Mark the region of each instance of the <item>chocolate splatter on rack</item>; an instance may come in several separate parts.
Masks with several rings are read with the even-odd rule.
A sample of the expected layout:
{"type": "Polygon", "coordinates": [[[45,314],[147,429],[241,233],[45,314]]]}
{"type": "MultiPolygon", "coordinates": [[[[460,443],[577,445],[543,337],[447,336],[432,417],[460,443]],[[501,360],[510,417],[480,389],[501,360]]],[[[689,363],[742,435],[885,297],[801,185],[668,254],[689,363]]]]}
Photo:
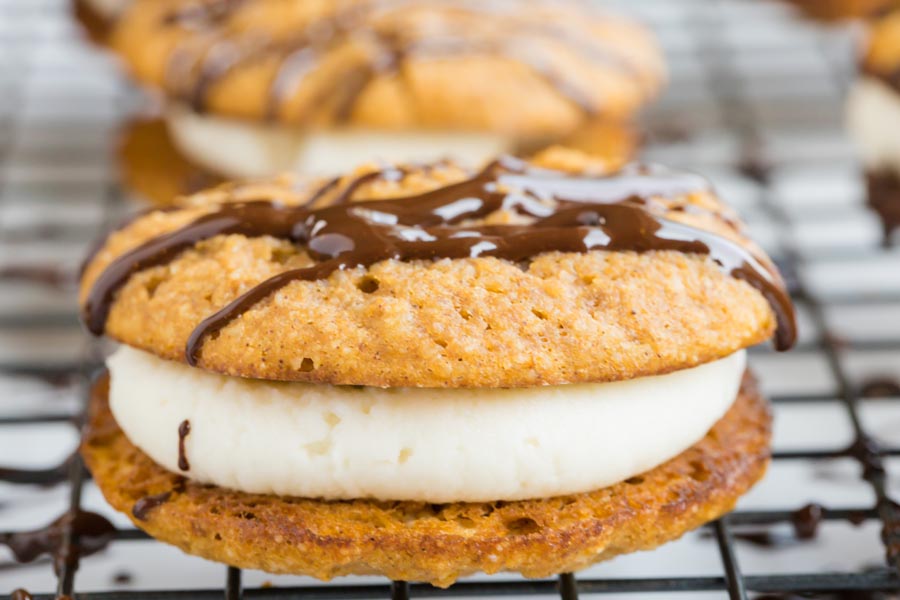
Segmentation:
{"type": "Polygon", "coordinates": [[[587,115],[594,115],[602,104],[602,97],[541,50],[536,44],[561,45],[598,66],[629,76],[643,87],[642,76],[628,53],[587,29],[532,17],[519,3],[500,0],[461,3],[384,0],[339,4],[294,35],[280,40],[264,39],[250,31],[239,35],[230,23],[247,3],[227,0],[188,5],[162,14],[158,27],[165,29],[178,28],[206,34],[208,42],[198,45],[195,37],[173,48],[166,70],[166,88],[197,112],[205,112],[210,91],[227,76],[248,65],[277,61],[278,65],[271,82],[266,112],[270,119],[277,118],[296,90],[326,62],[322,58],[332,50],[354,48],[363,56],[350,61],[317,89],[310,107],[329,106],[329,118],[340,123],[349,119],[359,98],[375,78],[393,76],[404,82],[406,64],[414,60],[474,55],[497,56],[521,62],[587,115]],[[418,27],[405,15],[417,11],[452,10],[457,18],[464,13],[482,26],[472,27],[448,17],[449,23],[428,18],[425,26],[418,27]],[[489,22],[502,24],[488,27],[489,22]]]}
{"type": "Polygon", "coordinates": [[[0,544],[7,546],[19,562],[30,562],[45,554],[52,556],[55,570],[59,573],[65,564],[77,563],[79,557],[88,556],[105,548],[112,539],[117,530],[107,519],[98,514],[80,510],[68,511],[47,526],[34,530],[0,534],[0,544]],[[62,541],[67,532],[75,542],[68,548],[62,541]]]}
{"type": "Polygon", "coordinates": [[[600,250],[641,252],[667,250],[708,255],[725,272],[750,284],[768,300],[777,318],[776,348],[783,351],[795,343],[796,327],[792,304],[777,274],[762,260],[739,244],[709,231],[657,216],[649,208],[658,196],[670,197],[706,189],[706,182],[698,176],[635,164],[612,176],[592,177],[535,168],[518,159],[506,158],[493,162],[471,178],[415,196],[349,203],[350,194],[362,183],[386,172],[368,173],[350,181],[333,204],[320,208],[282,205],[266,201],[223,204],[179,230],[154,238],[115,259],[95,281],[85,304],[84,319],[90,332],[101,335],[116,292],[139,270],[166,263],[194,244],[221,234],[268,235],[303,245],[317,265],[283,272],[257,285],[199,324],[190,337],[185,351],[188,364],[196,364],[203,341],[265,298],[291,282],[322,280],[336,271],[368,266],[387,260],[494,257],[518,263],[545,252],[584,252],[600,250]],[[482,218],[503,209],[534,219],[530,225],[459,225],[467,221],[482,218]]]}

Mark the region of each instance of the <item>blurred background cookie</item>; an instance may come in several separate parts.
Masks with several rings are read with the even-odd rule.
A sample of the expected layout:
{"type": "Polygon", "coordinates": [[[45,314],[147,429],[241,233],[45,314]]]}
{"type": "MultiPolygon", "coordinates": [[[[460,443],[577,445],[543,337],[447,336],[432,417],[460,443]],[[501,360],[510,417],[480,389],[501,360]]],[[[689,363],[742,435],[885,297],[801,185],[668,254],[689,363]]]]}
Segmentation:
{"type": "MultiPolygon", "coordinates": [[[[497,152],[527,153],[573,136],[585,140],[588,128],[626,121],[658,92],[664,80],[663,60],[652,35],[639,24],[570,2],[502,1],[487,5],[463,0],[452,2],[387,3],[374,0],[347,0],[331,3],[261,0],[250,3],[172,0],[137,0],[116,22],[109,40],[138,81],[166,96],[165,121],[173,144],[193,163],[225,177],[253,177],[287,170],[328,174],[364,160],[432,160],[450,157],[477,164],[497,152]]],[[[627,155],[632,146],[618,147],[615,136],[600,146],[612,146],[615,156],[627,155]]]]}
{"type": "Polygon", "coordinates": [[[881,216],[884,226],[886,243],[890,239],[892,232],[900,226],[900,9],[893,9],[872,23],[862,56],[860,74],[850,93],[847,111],[847,119],[850,132],[856,143],[866,174],[869,204],[881,216]]]}

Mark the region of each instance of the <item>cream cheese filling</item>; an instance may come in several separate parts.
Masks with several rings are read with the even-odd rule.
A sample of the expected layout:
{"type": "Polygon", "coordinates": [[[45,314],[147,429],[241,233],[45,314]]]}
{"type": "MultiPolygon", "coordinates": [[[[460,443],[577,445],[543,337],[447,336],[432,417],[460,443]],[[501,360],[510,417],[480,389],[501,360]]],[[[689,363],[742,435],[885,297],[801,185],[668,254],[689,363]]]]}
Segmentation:
{"type": "Polygon", "coordinates": [[[197,164],[229,178],[256,178],[286,172],[320,176],[346,172],[365,162],[382,161],[393,163],[416,162],[432,162],[451,158],[465,165],[477,166],[493,157],[513,149],[512,139],[493,133],[434,131],[391,132],[357,128],[346,128],[322,130],[305,130],[272,124],[259,124],[197,113],[182,107],[172,107],[166,111],[166,120],[172,139],[182,154],[197,164]]]}
{"type": "Polygon", "coordinates": [[[847,123],[850,134],[859,150],[862,161],[867,170],[871,172],[891,172],[900,175],[900,93],[885,83],[874,77],[862,75],[855,84],[849,96],[847,108],[847,123]]]}
{"type": "Polygon", "coordinates": [[[516,389],[480,389],[362,388],[250,380],[207,372],[124,346],[108,359],[111,410],[128,439],[164,468],[198,481],[247,492],[330,499],[416,500],[435,503],[539,498],[599,489],[640,474],[681,453],[702,438],[734,403],[746,365],[744,350],[709,364],[669,374],[619,382],[516,389]],[[182,440],[188,471],[179,469],[179,426],[188,420],[191,432],[182,440]]]}

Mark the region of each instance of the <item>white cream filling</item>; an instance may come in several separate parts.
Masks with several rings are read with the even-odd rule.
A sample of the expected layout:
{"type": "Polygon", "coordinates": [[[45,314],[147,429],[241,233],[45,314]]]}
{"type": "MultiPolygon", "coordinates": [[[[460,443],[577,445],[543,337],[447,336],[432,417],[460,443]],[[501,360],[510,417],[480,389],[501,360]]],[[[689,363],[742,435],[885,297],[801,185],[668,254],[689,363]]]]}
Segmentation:
{"type": "Polygon", "coordinates": [[[333,499],[369,498],[434,502],[514,500],[588,491],[601,488],[647,471],[684,451],[703,437],[734,403],[745,367],[744,351],[715,362],[665,375],[620,382],[517,389],[389,389],[269,382],[218,375],[122,346],[107,362],[111,377],[110,406],[119,425],[131,441],[164,468],[178,473],[178,425],[188,419],[191,431],[184,441],[190,479],[247,492],[333,499]]]}
{"type": "Polygon", "coordinates": [[[118,17],[134,0],[85,0],[86,3],[93,12],[99,16],[107,20],[112,20],[118,17]]]}
{"type": "Polygon", "coordinates": [[[170,108],[166,115],[169,131],[179,150],[192,161],[217,173],[232,178],[253,178],[291,171],[308,175],[332,175],[348,171],[363,163],[371,161],[401,162],[430,162],[448,158],[469,165],[478,165],[497,155],[512,150],[510,138],[490,133],[438,131],[392,132],[352,128],[308,131],[274,124],[261,124],[199,114],[183,108],[170,108]]]}
{"type": "Polygon", "coordinates": [[[888,85],[871,76],[861,76],[851,91],[848,101],[847,116],[848,129],[860,153],[864,165],[868,171],[889,171],[900,174],[900,94],[888,85]]]}

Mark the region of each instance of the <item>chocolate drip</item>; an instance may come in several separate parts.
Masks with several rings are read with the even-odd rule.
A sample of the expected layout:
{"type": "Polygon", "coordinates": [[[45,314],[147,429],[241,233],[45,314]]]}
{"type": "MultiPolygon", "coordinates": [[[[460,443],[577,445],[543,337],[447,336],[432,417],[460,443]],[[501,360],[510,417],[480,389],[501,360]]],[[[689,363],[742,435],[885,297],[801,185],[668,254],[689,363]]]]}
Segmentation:
{"type": "Polygon", "coordinates": [[[191,335],[186,348],[187,362],[195,365],[202,342],[252,306],[290,282],[321,280],[337,270],[367,267],[384,260],[408,261],[447,258],[495,257],[518,263],[545,252],[584,252],[599,250],[643,252],[661,250],[710,255],[723,271],[752,285],[770,301],[779,323],[775,346],[782,350],[789,348],[796,337],[792,304],[775,276],[760,260],[738,244],[703,229],[658,217],[648,210],[654,196],[684,194],[705,189],[706,184],[700,177],[654,168],[632,166],[611,177],[574,176],[547,170],[535,169],[511,158],[493,162],[473,178],[415,196],[353,203],[346,202],[362,181],[358,178],[327,207],[314,209],[263,202],[226,204],[181,229],[159,237],[117,258],[96,281],[85,306],[85,322],[93,333],[101,334],[115,293],[136,271],[165,263],[198,242],[221,234],[240,233],[249,236],[268,235],[304,244],[317,265],[284,272],[261,283],[200,323],[191,335]],[[503,208],[535,219],[530,225],[459,225],[463,222],[482,218],[503,208]]]}
{"type": "MultiPolygon", "coordinates": [[[[168,83],[174,94],[192,106],[197,113],[205,110],[209,90],[233,70],[272,55],[280,56],[280,63],[271,82],[266,114],[270,120],[277,117],[284,103],[321,64],[323,56],[333,48],[354,44],[364,46],[369,56],[336,72],[310,105],[317,108],[326,104],[334,121],[345,122],[351,117],[357,100],[375,77],[389,75],[403,77],[405,64],[412,58],[436,58],[477,53],[504,57],[521,62],[585,113],[595,114],[598,104],[593,92],[566,75],[563,70],[548,62],[546,53],[534,48],[535,39],[552,42],[586,59],[629,74],[640,83],[642,78],[629,56],[615,53],[615,45],[578,34],[570,29],[549,23],[511,23],[507,29],[522,32],[517,38],[505,33],[459,30],[436,31],[433,27],[419,35],[376,20],[387,11],[400,10],[415,3],[379,0],[336,10],[332,15],[318,18],[288,40],[261,40],[258,34],[228,40],[227,21],[241,3],[237,1],[222,1],[177,10],[164,15],[161,23],[165,28],[174,26],[208,33],[212,38],[203,49],[192,46],[194,39],[174,50],[166,69],[168,83]]],[[[514,5],[502,10],[489,10],[485,7],[470,6],[466,9],[494,18],[501,14],[512,15],[519,7],[514,5]]]]}
{"type": "Polygon", "coordinates": [[[134,580],[134,576],[130,572],[126,571],[120,571],[115,573],[112,579],[113,584],[121,586],[126,586],[131,584],[134,580]]]}
{"type": "MultiPolygon", "coordinates": [[[[790,521],[793,531],[793,535],[786,535],[765,529],[740,529],[734,532],[734,538],[757,546],[770,548],[789,546],[803,540],[810,540],[816,537],[824,515],[824,509],[820,504],[811,503],[793,512],[790,521]]],[[[712,538],[711,534],[707,532],[706,536],[712,538]]]]}
{"type": "Polygon", "coordinates": [[[863,398],[900,397],[900,380],[890,377],[877,377],[866,381],[861,384],[859,395],[863,398]]]}
{"type": "Polygon", "coordinates": [[[53,556],[55,569],[59,572],[62,566],[76,564],[79,558],[93,554],[105,548],[112,539],[117,530],[107,519],[95,513],[78,510],[68,512],[45,527],[35,530],[3,534],[0,538],[0,544],[6,545],[18,562],[30,562],[44,554],[53,556]],[[71,532],[73,548],[66,548],[63,543],[64,536],[67,531],[71,532]]]}
{"type": "Polygon", "coordinates": [[[0,267],[0,281],[4,280],[19,281],[38,283],[52,288],[63,289],[70,287],[75,282],[72,274],[56,266],[46,265],[24,266],[11,265],[6,267],[0,267]]]}
{"type": "Polygon", "coordinates": [[[145,497],[138,500],[132,507],[132,515],[137,519],[141,521],[146,521],[150,512],[170,499],[173,493],[172,491],[166,492],[145,497]]]}
{"type": "Polygon", "coordinates": [[[178,431],[178,466],[181,471],[190,471],[190,465],[185,452],[185,443],[186,437],[191,433],[191,425],[189,420],[183,420],[179,426],[178,431]]]}

